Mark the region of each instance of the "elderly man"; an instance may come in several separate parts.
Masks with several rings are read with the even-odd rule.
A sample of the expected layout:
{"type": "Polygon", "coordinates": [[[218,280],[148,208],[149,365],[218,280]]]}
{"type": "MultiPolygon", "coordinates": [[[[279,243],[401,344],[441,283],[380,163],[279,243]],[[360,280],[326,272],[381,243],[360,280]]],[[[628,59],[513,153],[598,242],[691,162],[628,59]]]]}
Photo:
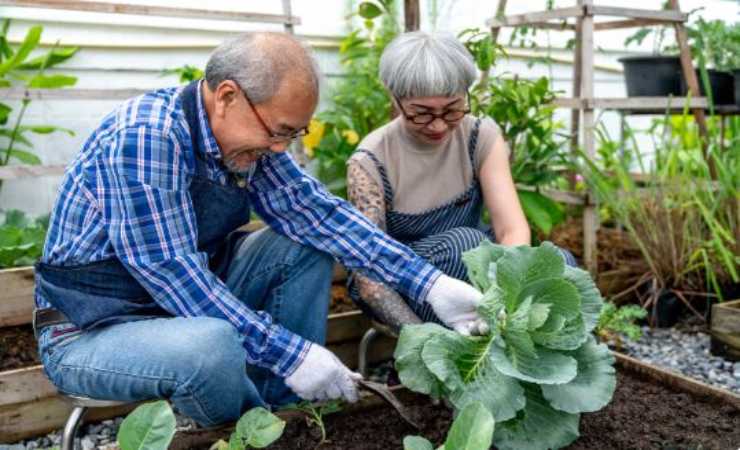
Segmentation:
{"type": "Polygon", "coordinates": [[[303,173],[285,151],[291,141],[304,133],[318,100],[318,71],[307,49],[287,34],[250,32],[220,45],[210,56],[203,79],[184,88],[161,89],[127,101],[102,120],[65,173],[53,212],[43,256],[37,267],[35,326],[45,373],[62,392],[103,399],[134,400],[169,398],[178,410],[206,426],[234,420],[249,407],[278,405],[301,398],[357,400],[356,375],[323,346],[333,259],[388,284],[409,297],[428,303],[447,325],[465,334],[482,327],[475,309],[482,296],[469,285],[446,276],[376,228],[349,204],[327,193],[315,180],[303,173]],[[236,229],[249,221],[252,207],[270,227],[249,235],[236,229]]]}

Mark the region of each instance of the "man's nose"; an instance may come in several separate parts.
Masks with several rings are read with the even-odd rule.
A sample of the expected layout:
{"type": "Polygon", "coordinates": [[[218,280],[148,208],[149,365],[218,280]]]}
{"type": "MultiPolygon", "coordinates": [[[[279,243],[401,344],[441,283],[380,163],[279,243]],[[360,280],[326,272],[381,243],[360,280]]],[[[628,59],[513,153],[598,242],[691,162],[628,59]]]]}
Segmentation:
{"type": "Polygon", "coordinates": [[[286,142],[282,142],[272,143],[269,147],[271,151],[281,153],[279,152],[284,152],[289,147],[290,143],[289,141],[284,141],[286,142]]]}

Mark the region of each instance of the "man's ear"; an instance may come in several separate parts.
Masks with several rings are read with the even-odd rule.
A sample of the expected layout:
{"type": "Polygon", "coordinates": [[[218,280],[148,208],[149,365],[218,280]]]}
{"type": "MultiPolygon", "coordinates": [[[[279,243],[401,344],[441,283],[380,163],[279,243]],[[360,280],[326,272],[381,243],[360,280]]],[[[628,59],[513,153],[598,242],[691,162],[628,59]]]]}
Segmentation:
{"type": "Polygon", "coordinates": [[[232,80],[224,80],[219,84],[214,93],[214,109],[215,113],[221,116],[225,115],[228,110],[236,106],[239,96],[242,95],[240,87],[232,80]]]}

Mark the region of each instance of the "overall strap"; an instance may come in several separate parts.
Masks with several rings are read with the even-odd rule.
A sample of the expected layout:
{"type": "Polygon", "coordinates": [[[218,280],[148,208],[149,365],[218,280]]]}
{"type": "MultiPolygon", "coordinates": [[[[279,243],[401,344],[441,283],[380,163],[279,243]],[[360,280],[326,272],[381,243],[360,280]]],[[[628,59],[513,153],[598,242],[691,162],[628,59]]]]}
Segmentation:
{"type": "Polygon", "coordinates": [[[382,181],[384,193],[384,199],[386,203],[386,211],[392,210],[393,195],[393,191],[385,167],[373,153],[367,150],[363,149],[357,149],[356,152],[362,153],[367,155],[371,159],[375,165],[380,175],[382,181]]]}
{"type": "Polygon", "coordinates": [[[472,128],[470,136],[468,142],[468,152],[471,164],[473,171],[473,179],[476,180],[478,179],[478,175],[475,169],[475,151],[477,146],[481,121],[481,119],[477,118],[472,128]]]}

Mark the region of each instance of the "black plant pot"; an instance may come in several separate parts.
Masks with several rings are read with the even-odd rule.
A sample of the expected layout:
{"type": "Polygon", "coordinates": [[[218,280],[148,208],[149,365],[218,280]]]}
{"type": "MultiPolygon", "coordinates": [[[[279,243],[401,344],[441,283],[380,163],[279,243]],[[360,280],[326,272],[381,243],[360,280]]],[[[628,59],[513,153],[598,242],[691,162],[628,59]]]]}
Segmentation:
{"type": "MultiPolygon", "coordinates": [[[[734,82],[732,73],[711,69],[707,69],[712,96],[715,105],[725,105],[735,103],[735,91],[738,87],[733,87],[734,82]]],[[[696,72],[699,84],[701,96],[706,96],[706,92],[698,69],[696,72]]],[[[685,80],[682,76],[680,80],[681,86],[681,95],[684,96],[688,93],[687,85],[685,80]]],[[[735,79],[738,79],[736,74],[735,79]]]]}
{"type": "Polygon", "coordinates": [[[654,55],[652,56],[633,56],[623,57],[618,60],[623,64],[628,97],[651,96],[675,96],[680,95],[680,81],[682,74],[679,56],[668,56],[654,55]]]}
{"type": "Polygon", "coordinates": [[[735,105],[739,107],[740,107],[740,68],[733,70],[734,80],[734,89],[735,105]]]}
{"type": "Polygon", "coordinates": [[[680,299],[673,293],[667,290],[663,290],[649,312],[648,319],[649,323],[653,326],[661,328],[671,327],[677,323],[681,314],[683,305],[680,299]]]}

